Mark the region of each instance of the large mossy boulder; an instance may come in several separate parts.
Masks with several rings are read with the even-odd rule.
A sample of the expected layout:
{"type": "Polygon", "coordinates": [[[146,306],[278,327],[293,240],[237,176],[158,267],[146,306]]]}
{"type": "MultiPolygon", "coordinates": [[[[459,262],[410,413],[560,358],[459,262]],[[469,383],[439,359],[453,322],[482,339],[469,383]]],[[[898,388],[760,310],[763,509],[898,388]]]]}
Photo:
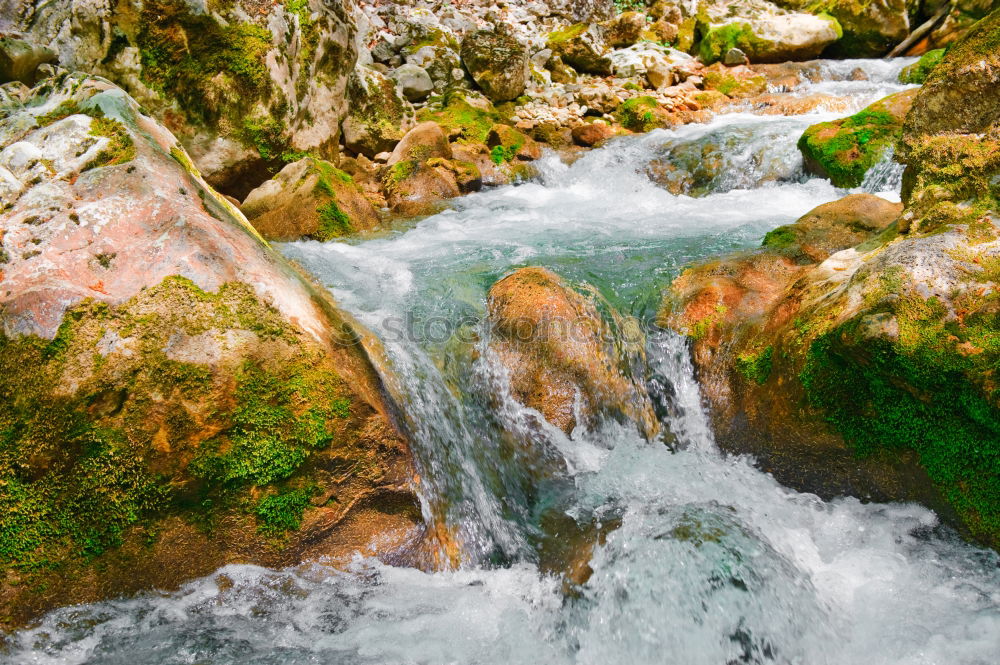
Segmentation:
{"type": "Polygon", "coordinates": [[[499,26],[491,30],[481,30],[469,33],[462,41],[461,52],[462,62],[473,79],[492,102],[503,102],[512,100],[523,94],[528,76],[528,56],[526,48],[520,44],[507,28],[499,26]]]}
{"type": "Polygon", "coordinates": [[[834,186],[848,188],[860,186],[866,174],[900,138],[904,120],[918,90],[906,90],[889,96],[846,118],[809,126],[797,142],[808,171],[830,179],[834,186]]]}
{"type": "Polygon", "coordinates": [[[392,150],[414,123],[414,113],[412,105],[404,98],[393,80],[375,69],[359,65],[349,78],[347,89],[348,109],[342,125],[344,145],[353,152],[371,158],[380,153],[392,150]]]}
{"type": "Polygon", "coordinates": [[[823,53],[824,57],[841,58],[871,58],[884,56],[909,35],[911,28],[910,15],[914,3],[909,0],[882,0],[875,2],[867,0],[775,0],[776,4],[791,9],[809,12],[819,16],[828,16],[837,20],[843,33],[841,38],[827,47],[823,53]]]}
{"type": "Polygon", "coordinates": [[[409,131],[395,148],[388,160],[382,176],[383,186],[388,204],[394,213],[409,217],[428,214],[437,210],[446,200],[480,188],[482,184],[482,176],[477,166],[471,162],[455,159],[446,135],[440,126],[431,120],[419,124],[409,131]]]}
{"type": "Polygon", "coordinates": [[[349,5],[339,0],[273,3],[264,7],[250,0],[211,4],[189,0],[138,0],[132,3],[25,2],[14,20],[15,26],[33,43],[53,49],[64,68],[103,76],[118,84],[175,133],[211,185],[239,199],[305,150],[327,159],[336,158],[340,124],[347,111],[345,88],[356,59],[355,28],[349,5]]]}
{"type": "Polygon", "coordinates": [[[757,1],[734,6],[730,3],[708,2],[699,4],[697,16],[700,38],[696,53],[706,65],[721,61],[731,49],[739,49],[754,63],[773,63],[816,58],[828,47],[840,39],[842,32],[838,21],[829,15],[814,15],[802,12],[785,12],[769,2],[757,1]]]}
{"type": "Polygon", "coordinates": [[[251,192],[241,206],[241,210],[265,239],[275,241],[291,241],[303,239],[327,241],[374,229],[379,223],[377,212],[353,177],[326,161],[313,158],[305,158],[286,166],[273,178],[251,192]]]}
{"type": "Polygon", "coordinates": [[[608,55],[610,49],[604,38],[603,30],[597,25],[590,25],[583,23],[578,23],[548,34],[545,45],[567,65],[582,73],[607,76],[612,74],[612,62],[608,55]]]}
{"type": "Polygon", "coordinates": [[[491,327],[490,351],[508,371],[512,396],[519,402],[539,412],[547,422],[571,436],[579,427],[581,432],[599,426],[602,417],[611,417],[636,424],[648,439],[659,434],[659,425],[642,380],[632,370],[642,365],[644,339],[636,321],[618,315],[606,302],[607,321],[601,316],[595,303],[599,298],[592,290],[587,297],[573,289],[557,275],[541,267],[527,267],[514,272],[493,285],[488,292],[488,314],[491,327]]]}
{"type": "Polygon", "coordinates": [[[695,268],[675,282],[663,321],[693,336],[695,359],[712,402],[722,445],[751,451],[784,482],[823,493],[849,493],[866,498],[923,501],[968,536],[1000,549],[1000,391],[996,379],[1000,350],[1000,110],[994,91],[1000,79],[1000,12],[993,13],[952,46],[915,98],[902,131],[900,156],[907,164],[903,214],[884,231],[853,247],[836,252],[818,264],[803,265],[773,248],[778,238],[770,236],[771,251],[735,259],[738,265],[764,261],[766,268],[752,272],[729,265],[695,268]],[[733,276],[739,274],[745,290],[779,277],[768,298],[730,297],[710,275],[733,276]],[[784,278],[773,266],[784,265],[784,278]]]}
{"type": "Polygon", "coordinates": [[[995,206],[1000,197],[1000,97],[996,94],[1000,81],[1000,8],[952,46],[942,60],[930,73],[916,98],[904,124],[899,157],[907,165],[903,186],[904,199],[921,210],[921,217],[940,217],[942,221],[971,214],[970,207],[980,210],[995,206]]]}
{"type": "Polygon", "coordinates": [[[233,562],[279,567],[322,557],[345,562],[354,551],[401,554],[420,530],[420,510],[408,483],[413,471],[410,455],[369,352],[371,337],[267,245],[237,209],[207,185],[176,138],[123,92],[105,79],[66,75],[40,82],[23,103],[0,111],[0,275],[0,608],[0,627],[14,627],[55,606],[92,601],[147,588],[169,588],[233,562]]]}

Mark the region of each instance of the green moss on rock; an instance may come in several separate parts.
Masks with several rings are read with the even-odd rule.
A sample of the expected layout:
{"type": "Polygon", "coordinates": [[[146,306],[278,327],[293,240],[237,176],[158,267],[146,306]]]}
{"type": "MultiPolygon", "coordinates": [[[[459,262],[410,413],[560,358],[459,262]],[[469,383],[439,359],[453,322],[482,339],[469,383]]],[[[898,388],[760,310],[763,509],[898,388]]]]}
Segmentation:
{"type": "Polygon", "coordinates": [[[109,139],[106,147],[99,151],[97,155],[83,167],[82,171],[124,163],[133,160],[136,155],[135,145],[124,125],[115,119],[106,117],[97,117],[92,119],[89,133],[91,136],[109,139]]]}
{"type": "Polygon", "coordinates": [[[758,37],[749,23],[743,22],[735,22],[708,29],[700,41],[698,48],[698,55],[705,64],[711,64],[721,60],[730,49],[737,48],[748,54],[761,52],[771,44],[767,41],[758,37]]]}
{"type": "Polygon", "coordinates": [[[69,310],[54,339],[0,336],[0,488],[0,567],[41,576],[69,565],[82,565],[118,546],[135,528],[153,533],[159,520],[171,515],[196,523],[212,523],[209,513],[242,511],[249,487],[284,480],[301,471],[311,455],[340,441],[341,423],[352,409],[342,380],[274,309],[260,302],[251,287],[238,283],[226,284],[216,294],[205,292],[183,277],[170,278],[117,307],[86,301],[69,310]],[[229,339],[255,340],[235,367],[215,350],[229,339]],[[176,344],[190,344],[192,360],[170,358],[176,344]]]}
{"type": "Polygon", "coordinates": [[[664,126],[661,108],[656,99],[650,96],[640,96],[626,100],[615,113],[615,117],[622,126],[634,132],[647,132],[664,126]]]}
{"type": "Polygon", "coordinates": [[[931,72],[943,58],[945,54],[945,49],[937,49],[925,53],[918,61],[906,67],[900,72],[899,81],[905,84],[923,84],[931,72]]]}
{"type": "Polygon", "coordinates": [[[205,123],[216,120],[222,99],[249,107],[254,101],[267,95],[270,88],[270,78],[263,59],[272,46],[272,36],[269,30],[253,22],[235,22],[224,25],[208,14],[194,14],[182,0],[147,0],[143,5],[136,38],[140,53],[143,80],[154,89],[166,93],[178,100],[180,107],[190,120],[205,123]]]}
{"type": "Polygon", "coordinates": [[[1000,305],[994,296],[992,304],[977,309],[978,314],[958,320],[946,316],[948,310],[938,301],[901,291],[876,308],[892,316],[899,326],[898,340],[865,336],[865,318],[857,317],[814,340],[800,378],[812,405],[822,410],[833,427],[863,456],[887,452],[915,451],[928,474],[972,534],[995,547],[1000,546],[1000,399],[994,374],[1000,358],[1000,305]]]}
{"type": "Polygon", "coordinates": [[[457,135],[458,141],[468,143],[486,143],[490,131],[494,125],[503,121],[502,117],[491,104],[473,105],[460,93],[452,92],[431,100],[431,104],[420,111],[417,117],[420,122],[433,121],[440,125],[449,136],[457,135]]]}
{"type": "Polygon", "coordinates": [[[905,98],[912,98],[912,94],[905,90],[873,104],[854,115],[837,121],[819,123],[809,127],[797,143],[809,169],[829,178],[835,186],[848,188],[860,186],[868,170],[878,162],[887,148],[895,144],[901,135],[905,111],[900,112],[899,107],[909,108],[908,103],[901,103],[905,98]]]}

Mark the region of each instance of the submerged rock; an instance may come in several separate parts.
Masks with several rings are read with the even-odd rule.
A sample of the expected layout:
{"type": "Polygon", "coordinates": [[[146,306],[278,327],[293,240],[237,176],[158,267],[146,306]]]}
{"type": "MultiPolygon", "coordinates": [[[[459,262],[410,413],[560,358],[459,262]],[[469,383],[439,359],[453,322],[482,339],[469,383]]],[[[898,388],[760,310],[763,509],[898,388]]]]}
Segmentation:
{"type": "Polygon", "coordinates": [[[904,120],[916,95],[917,90],[907,90],[889,96],[844,119],[812,125],[803,134],[798,143],[808,171],[829,178],[835,186],[847,188],[861,186],[866,173],[882,158],[886,150],[893,146],[900,137],[904,120]]]}
{"type": "Polygon", "coordinates": [[[389,556],[405,551],[420,534],[421,514],[409,485],[413,463],[367,350],[371,337],[263,242],[240,212],[206,184],[175,137],[118,88],[104,79],[70,75],[40,82],[23,106],[7,108],[0,122],[0,178],[4,207],[0,222],[0,274],[0,427],[4,441],[0,464],[0,603],[4,628],[19,624],[54,606],[93,601],[151,587],[167,589],[233,562],[280,567],[323,556],[342,561],[356,550],[389,556]]]}
{"type": "Polygon", "coordinates": [[[312,158],[306,158],[286,166],[273,178],[251,192],[240,208],[259,233],[267,240],[288,241],[307,239],[326,241],[373,229],[378,225],[378,213],[351,176],[328,162],[312,158]]]}
{"type": "Polygon", "coordinates": [[[488,313],[492,329],[490,348],[509,373],[511,392],[519,402],[540,412],[547,421],[570,435],[579,427],[589,429],[598,425],[602,417],[611,417],[634,423],[647,438],[654,438],[659,432],[659,425],[643,382],[632,373],[644,353],[644,339],[635,321],[621,316],[608,307],[608,319],[602,318],[595,304],[596,292],[586,297],[571,288],[558,276],[544,268],[528,267],[517,271],[494,284],[488,293],[488,313]]]}

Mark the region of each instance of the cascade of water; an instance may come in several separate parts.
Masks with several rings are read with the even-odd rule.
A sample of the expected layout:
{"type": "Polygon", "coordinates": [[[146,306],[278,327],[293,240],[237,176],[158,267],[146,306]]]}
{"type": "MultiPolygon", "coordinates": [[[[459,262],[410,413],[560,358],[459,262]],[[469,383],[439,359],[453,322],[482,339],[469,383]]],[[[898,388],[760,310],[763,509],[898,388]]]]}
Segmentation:
{"type": "MultiPolygon", "coordinates": [[[[648,389],[678,444],[647,443],[628,423],[610,422],[597,430],[566,435],[512,397],[506,370],[490,350],[484,303],[488,286],[518,266],[543,264],[571,281],[591,283],[610,303],[646,322],[654,318],[660,291],[690,261],[758,245],[764,233],[844,194],[825,181],[791,176],[762,178],[760,154],[791,163],[802,128],[826,116],[760,118],[737,113],[700,125],[617,141],[566,166],[553,157],[542,161],[540,181],[470,195],[406,231],[353,243],[296,243],[282,248],[331,288],[337,300],[381,338],[386,385],[401,407],[417,460],[427,522],[462,544],[462,567],[430,573],[360,559],[344,573],[317,566],[281,571],[234,565],[167,595],[156,593],[56,611],[0,648],[0,661],[42,663],[404,663],[647,663],[928,664],[983,665],[995,661],[1000,624],[1000,557],[963,542],[919,506],[864,504],[855,499],[824,500],[784,488],[746,459],[728,457],[717,451],[684,338],[650,326],[646,348],[648,389]],[[721,147],[722,176],[705,177],[697,197],[668,191],[647,177],[650,162],[702,150],[707,142],[721,147]],[[561,579],[545,571],[593,571],[567,596],[561,579]],[[562,555],[545,562],[539,543],[563,542],[562,555]]],[[[850,94],[860,105],[901,88],[894,79],[904,62],[849,61],[820,65],[827,81],[803,86],[850,94]]],[[[897,186],[889,154],[864,187],[869,192],[897,186]]]]}
{"type": "Polygon", "coordinates": [[[901,187],[905,165],[901,164],[895,160],[895,149],[890,145],[883,153],[879,161],[867,172],[861,185],[863,191],[871,193],[891,193],[892,197],[897,197],[901,187]]]}

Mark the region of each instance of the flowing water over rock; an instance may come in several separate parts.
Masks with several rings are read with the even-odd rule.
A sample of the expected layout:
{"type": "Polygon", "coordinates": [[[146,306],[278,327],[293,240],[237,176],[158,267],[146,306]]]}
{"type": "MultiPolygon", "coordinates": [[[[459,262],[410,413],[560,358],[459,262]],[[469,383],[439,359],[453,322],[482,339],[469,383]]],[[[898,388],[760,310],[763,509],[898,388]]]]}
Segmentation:
{"type": "MultiPolygon", "coordinates": [[[[651,322],[663,288],[691,260],[758,245],[765,232],[845,193],[826,181],[804,177],[795,142],[805,127],[828,116],[820,113],[794,117],[726,115],[707,124],[619,140],[568,165],[546,157],[537,182],[491,190],[455,201],[451,209],[397,233],[352,244],[304,242],[283,247],[331,288],[340,303],[371,327],[384,343],[389,388],[403,406],[417,454],[426,519],[452,533],[461,548],[457,570],[430,573],[358,559],[350,572],[333,572],[319,565],[284,572],[234,565],[174,592],[57,610],[37,627],[11,636],[0,659],[20,663],[615,663],[993,664],[1000,649],[1000,558],[969,545],[938,524],[935,514],[917,505],[864,504],[852,497],[828,502],[784,488],[745,459],[723,456],[715,447],[683,339],[649,327],[645,381],[673,438],[669,444],[645,441],[633,425],[616,423],[568,437],[510,398],[504,371],[489,352],[484,294],[496,280],[522,265],[545,265],[571,282],[590,284],[621,311],[651,322]],[[693,196],[673,194],[649,180],[649,163],[662,159],[682,170],[685,160],[669,157],[701,151],[710,142],[721,164],[693,196]],[[569,594],[551,571],[570,568],[588,560],[593,575],[569,594]]],[[[827,79],[843,78],[860,66],[869,80],[809,84],[857,98],[858,108],[894,90],[899,63],[853,61],[822,64],[827,79]]],[[[898,174],[889,157],[864,187],[898,199],[898,174]]]]}

